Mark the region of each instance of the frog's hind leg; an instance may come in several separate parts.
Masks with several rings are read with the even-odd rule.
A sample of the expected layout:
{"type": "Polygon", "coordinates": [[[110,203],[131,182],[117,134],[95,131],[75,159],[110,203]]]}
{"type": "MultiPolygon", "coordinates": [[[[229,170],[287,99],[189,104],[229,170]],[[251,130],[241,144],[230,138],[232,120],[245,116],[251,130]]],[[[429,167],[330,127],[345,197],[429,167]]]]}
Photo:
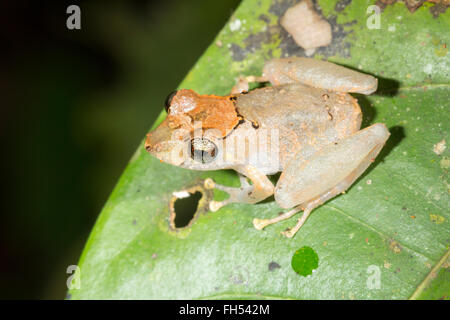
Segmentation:
{"type": "Polygon", "coordinates": [[[328,200],[332,198],[336,195],[344,192],[349,185],[344,180],[344,182],[328,191],[314,200],[309,202],[305,205],[300,205],[291,210],[271,219],[259,219],[255,218],[253,221],[253,224],[256,229],[260,230],[267,226],[289,218],[296,214],[298,212],[303,210],[303,214],[298,220],[297,224],[293,227],[281,232],[284,235],[289,238],[292,238],[296,233],[303,225],[309,216],[312,211],[317,207],[324,203],[328,200]]]}
{"type": "Polygon", "coordinates": [[[283,208],[295,208],[281,217],[265,220],[254,221],[254,225],[258,229],[292,216],[301,207],[304,211],[303,215],[299,220],[296,226],[282,233],[288,237],[293,237],[304,223],[312,210],[349,188],[353,183],[367,168],[374,160],[390,135],[384,124],[375,124],[371,126],[337,142],[326,146],[306,159],[302,158],[301,153],[296,154],[290,161],[280,177],[274,192],[276,203],[283,208]]]}
{"type": "Polygon", "coordinates": [[[263,70],[263,77],[267,78],[272,85],[279,85],[299,82],[307,85],[311,87],[320,88],[337,92],[353,92],[365,94],[369,94],[375,92],[377,88],[377,80],[375,77],[329,62],[311,58],[293,57],[279,59],[272,59],[265,64],[263,70]]]}
{"type": "Polygon", "coordinates": [[[344,182],[328,191],[316,199],[307,203],[303,209],[303,214],[298,220],[297,224],[293,227],[281,232],[284,235],[289,238],[292,238],[303,225],[311,213],[314,209],[327,201],[337,195],[344,192],[352,183],[349,184],[346,180],[344,182]]]}

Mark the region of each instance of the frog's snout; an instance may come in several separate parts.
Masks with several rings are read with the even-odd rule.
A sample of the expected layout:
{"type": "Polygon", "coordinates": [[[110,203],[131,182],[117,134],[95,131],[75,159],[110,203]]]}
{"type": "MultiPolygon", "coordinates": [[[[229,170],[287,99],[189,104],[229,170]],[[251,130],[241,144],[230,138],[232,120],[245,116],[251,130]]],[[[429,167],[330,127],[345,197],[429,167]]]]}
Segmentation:
{"type": "Polygon", "coordinates": [[[154,139],[152,139],[152,134],[150,133],[148,133],[146,137],[145,144],[145,148],[147,152],[152,153],[157,152],[156,148],[155,147],[159,144],[155,143],[154,139]]]}
{"type": "Polygon", "coordinates": [[[170,151],[169,144],[164,142],[164,140],[160,140],[157,136],[156,138],[152,131],[151,133],[148,133],[146,139],[145,144],[145,148],[148,152],[156,155],[156,154],[164,152],[170,151]]]}
{"type": "Polygon", "coordinates": [[[145,145],[145,150],[163,162],[172,164],[177,166],[182,164],[185,160],[187,152],[185,152],[186,147],[183,141],[167,140],[166,133],[158,130],[158,127],[157,129],[147,134],[145,145]]]}
{"type": "Polygon", "coordinates": [[[152,142],[152,138],[151,133],[148,133],[146,137],[145,144],[145,148],[147,152],[152,153],[155,151],[154,148],[155,144],[153,143],[152,142]]]}
{"type": "Polygon", "coordinates": [[[151,153],[164,152],[164,149],[167,148],[167,144],[165,143],[171,139],[171,131],[166,120],[165,120],[156,128],[147,134],[145,145],[146,150],[151,153]]]}

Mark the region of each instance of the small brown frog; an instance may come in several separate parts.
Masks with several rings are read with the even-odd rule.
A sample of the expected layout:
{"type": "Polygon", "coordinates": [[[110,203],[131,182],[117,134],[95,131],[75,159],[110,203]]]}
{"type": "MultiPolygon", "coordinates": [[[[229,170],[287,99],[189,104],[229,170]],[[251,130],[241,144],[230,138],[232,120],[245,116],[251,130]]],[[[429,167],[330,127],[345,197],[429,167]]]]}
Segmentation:
{"type": "Polygon", "coordinates": [[[166,105],[168,116],[157,128],[148,134],[145,145],[148,152],[165,162],[188,169],[201,170],[233,169],[239,173],[241,188],[235,188],[219,185],[211,179],[205,179],[205,187],[218,189],[229,193],[229,198],[221,202],[211,201],[210,208],[213,212],[232,202],[256,203],[272,195],[279,207],[292,209],[272,219],[253,219],[255,229],[261,229],[270,224],[286,219],[303,210],[303,214],[294,227],[283,232],[285,236],[292,237],[302,226],[313,209],[348,189],[375,159],[390,135],[385,125],[377,123],[360,131],[362,113],[357,101],[349,93],[370,94],[377,90],[377,78],[328,62],[306,58],[291,57],[268,61],[264,67],[262,76],[241,78],[228,96],[200,95],[191,90],[179,90],[169,96],[166,105]],[[248,91],[249,84],[253,82],[269,82],[272,85],[248,91]],[[275,187],[266,176],[282,172],[275,187]]]}

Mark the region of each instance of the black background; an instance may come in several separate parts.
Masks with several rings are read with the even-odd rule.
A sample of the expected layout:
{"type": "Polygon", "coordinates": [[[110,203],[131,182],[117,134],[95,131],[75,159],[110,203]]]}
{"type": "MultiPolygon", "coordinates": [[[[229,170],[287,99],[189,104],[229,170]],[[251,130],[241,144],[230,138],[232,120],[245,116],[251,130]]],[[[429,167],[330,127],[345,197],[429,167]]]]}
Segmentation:
{"type": "Polygon", "coordinates": [[[0,123],[2,186],[0,209],[0,298],[63,299],[66,293],[66,266],[77,263],[85,242],[98,214],[128,161],[163,107],[166,96],[176,87],[229,18],[239,0],[102,1],[3,1],[0,5],[0,38],[3,44],[0,53],[0,123]],[[67,8],[71,4],[77,4],[81,9],[81,30],[68,30],[66,26],[67,8]]]}

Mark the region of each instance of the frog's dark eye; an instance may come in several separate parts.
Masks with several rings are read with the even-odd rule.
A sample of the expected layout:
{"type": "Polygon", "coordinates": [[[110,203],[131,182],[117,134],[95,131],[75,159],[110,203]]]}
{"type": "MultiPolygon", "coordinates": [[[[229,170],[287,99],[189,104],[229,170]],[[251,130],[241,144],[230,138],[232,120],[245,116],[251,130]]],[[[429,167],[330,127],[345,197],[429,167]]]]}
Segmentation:
{"type": "Polygon", "coordinates": [[[165,101],[165,109],[167,113],[169,112],[169,108],[171,104],[173,98],[176,94],[177,92],[176,90],[172,92],[167,96],[167,97],[165,101]]]}
{"type": "Polygon", "coordinates": [[[191,140],[190,145],[190,154],[192,159],[197,162],[206,163],[212,162],[216,157],[218,152],[217,147],[213,142],[207,139],[203,138],[196,138],[191,140]]]}

